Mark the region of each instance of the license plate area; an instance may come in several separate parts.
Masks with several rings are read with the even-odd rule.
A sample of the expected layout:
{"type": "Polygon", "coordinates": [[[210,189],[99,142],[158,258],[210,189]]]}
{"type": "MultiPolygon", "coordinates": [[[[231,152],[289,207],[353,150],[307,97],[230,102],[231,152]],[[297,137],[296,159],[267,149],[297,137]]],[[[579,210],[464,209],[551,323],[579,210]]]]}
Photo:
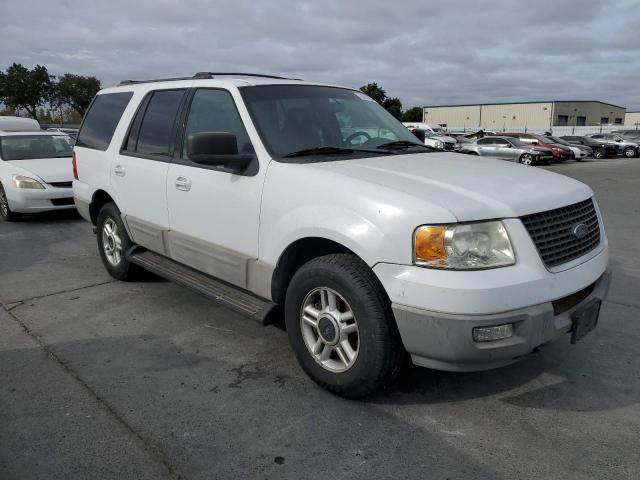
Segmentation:
{"type": "Polygon", "coordinates": [[[595,328],[597,324],[601,305],[601,299],[593,299],[573,313],[571,317],[573,325],[572,330],[571,343],[574,344],[580,340],[595,328]]]}

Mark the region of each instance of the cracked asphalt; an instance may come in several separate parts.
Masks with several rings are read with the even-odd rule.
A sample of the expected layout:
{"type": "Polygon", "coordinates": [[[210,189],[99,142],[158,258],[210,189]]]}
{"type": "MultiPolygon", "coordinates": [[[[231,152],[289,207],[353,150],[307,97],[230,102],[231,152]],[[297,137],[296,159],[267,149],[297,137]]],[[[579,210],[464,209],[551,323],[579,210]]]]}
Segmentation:
{"type": "Polygon", "coordinates": [[[287,343],[286,332],[277,325],[262,327],[183,288],[153,277],[134,283],[113,282],[102,267],[90,226],[75,215],[42,215],[14,223],[0,222],[0,413],[0,479],[296,479],[301,478],[534,479],[640,478],[640,253],[640,159],[614,159],[544,167],[586,181],[595,191],[604,217],[611,248],[612,286],[597,329],[574,347],[564,338],[518,364],[489,372],[460,374],[410,368],[392,389],[362,402],[343,400],[316,387],[300,370],[287,343]]]}

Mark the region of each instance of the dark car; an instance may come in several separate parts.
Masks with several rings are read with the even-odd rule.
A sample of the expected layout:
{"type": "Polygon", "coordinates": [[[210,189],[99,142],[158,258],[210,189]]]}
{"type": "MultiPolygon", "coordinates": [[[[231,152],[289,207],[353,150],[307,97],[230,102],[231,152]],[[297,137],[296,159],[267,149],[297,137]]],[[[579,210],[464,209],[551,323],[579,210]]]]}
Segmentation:
{"type": "Polygon", "coordinates": [[[570,149],[563,145],[557,144],[552,141],[548,138],[542,135],[527,133],[510,132],[502,134],[504,136],[508,136],[517,138],[521,141],[535,146],[538,148],[546,149],[550,150],[553,160],[562,162],[570,159],[573,157],[573,153],[570,149]]]}
{"type": "Polygon", "coordinates": [[[613,157],[617,156],[619,149],[618,145],[612,142],[610,142],[583,136],[561,136],[560,138],[570,143],[570,144],[587,146],[592,148],[594,158],[598,159],[608,157],[613,157]]]}

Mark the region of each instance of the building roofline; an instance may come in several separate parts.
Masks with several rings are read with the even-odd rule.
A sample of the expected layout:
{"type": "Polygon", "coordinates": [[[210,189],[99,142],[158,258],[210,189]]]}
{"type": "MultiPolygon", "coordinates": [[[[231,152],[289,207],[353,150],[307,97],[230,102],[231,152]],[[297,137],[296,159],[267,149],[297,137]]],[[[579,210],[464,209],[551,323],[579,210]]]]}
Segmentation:
{"type": "Polygon", "coordinates": [[[488,106],[499,105],[511,105],[534,104],[538,104],[549,103],[553,104],[562,103],[597,103],[627,110],[626,107],[595,100],[544,100],[542,101],[533,101],[511,102],[476,103],[470,104],[454,104],[432,105],[423,106],[422,108],[431,108],[454,107],[488,106]]]}

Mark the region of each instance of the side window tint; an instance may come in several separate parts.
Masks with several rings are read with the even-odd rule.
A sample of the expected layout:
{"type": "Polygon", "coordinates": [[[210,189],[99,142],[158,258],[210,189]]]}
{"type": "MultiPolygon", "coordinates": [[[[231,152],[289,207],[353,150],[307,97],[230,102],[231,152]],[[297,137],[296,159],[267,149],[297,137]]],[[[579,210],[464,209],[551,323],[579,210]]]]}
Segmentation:
{"type": "Polygon", "coordinates": [[[490,138],[480,138],[477,143],[483,145],[490,145],[495,143],[494,139],[490,138]]]}
{"type": "Polygon", "coordinates": [[[106,151],[108,147],[121,117],[133,94],[132,92],[122,92],[120,93],[102,94],[96,96],[89,110],[86,114],[76,142],[76,146],[106,151]]]}
{"type": "Polygon", "coordinates": [[[186,124],[182,155],[183,158],[189,158],[186,149],[188,136],[199,132],[225,132],[235,134],[239,153],[253,153],[253,148],[231,95],[228,91],[213,89],[199,89],[194,94],[189,111],[186,124]]]}
{"type": "MultiPolygon", "coordinates": [[[[157,155],[169,155],[169,149],[171,144],[173,128],[180,104],[186,90],[158,90],[153,93],[144,112],[135,144],[135,151],[139,153],[157,155]]],[[[134,145],[133,139],[129,138],[127,142],[127,149],[131,150],[134,145]]],[[[130,136],[135,134],[135,128],[131,128],[130,136]]],[[[136,127],[135,120],[131,127],[136,127]]]]}
{"type": "Polygon", "coordinates": [[[496,144],[501,146],[508,145],[509,145],[509,142],[507,140],[501,139],[496,139],[496,144]]]}

